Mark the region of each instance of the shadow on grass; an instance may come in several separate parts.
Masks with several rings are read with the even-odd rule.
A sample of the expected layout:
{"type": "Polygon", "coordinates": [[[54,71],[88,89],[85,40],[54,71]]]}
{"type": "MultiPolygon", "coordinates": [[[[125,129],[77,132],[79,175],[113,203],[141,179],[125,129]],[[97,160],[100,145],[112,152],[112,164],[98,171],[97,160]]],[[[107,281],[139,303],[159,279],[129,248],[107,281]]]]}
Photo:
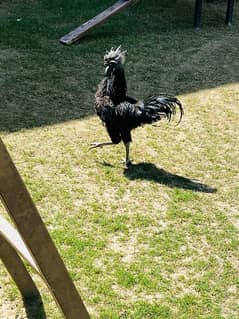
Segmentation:
{"type": "Polygon", "coordinates": [[[28,319],[47,319],[43,304],[40,294],[39,294],[35,296],[30,298],[23,298],[23,300],[26,312],[27,318],[28,319]]]}
{"type": "Polygon", "coordinates": [[[209,186],[198,181],[194,181],[188,178],[179,175],[173,174],[168,172],[163,169],[157,168],[154,164],[148,163],[140,163],[138,164],[131,164],[128,168],[124,170],[124,174],[128,179],[133,180],[139,179],[140,180],[144,180],[155,181],[156,183],[163,184],[169,187],[174,188],[180,188],[188,190],[197,191],[195,192],[213,193],[217,192],[217,189],[209,186]]]}

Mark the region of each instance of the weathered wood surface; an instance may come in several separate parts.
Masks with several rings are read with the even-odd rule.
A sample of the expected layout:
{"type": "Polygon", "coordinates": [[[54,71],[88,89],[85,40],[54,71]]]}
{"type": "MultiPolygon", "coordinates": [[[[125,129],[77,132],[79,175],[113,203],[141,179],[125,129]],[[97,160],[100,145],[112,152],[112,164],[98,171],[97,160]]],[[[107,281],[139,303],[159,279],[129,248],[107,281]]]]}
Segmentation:
{"type": "Polygon", "coordinates": [[[28,250],[26,246],[21,237],[14,227],[9,223],[2,217],[0,215],[0,236],[6,240],[15,250],[16,251],[34,268],[34,270],[41,274],[36,264],[28,250]]]}
{"type": "Polygon", "coordinates": [[[25,299],[34,297],[40,295],[36,286],[28,272],[22,260],[9,242],[0,231],[0,257],[2,261],[6,267],[9,273],[15,282],[20,291],[22,295],[25,299]]]}
{"type": "Polygon", "coordinates": [[[72,281],[60,256],[41,218],[29,194],[23,181],[9,155],[2,140],[0,138],[0,196],[8,212],[15,224],[22,238],[38,268],[41,273],[65,318],[70,319],[90,319],[89,315],[72,281]]]}
{"type": "Polygon", "coordinates": [[[69,45],[77,41],[84,36],[92,29],[97,26],[101,24],[108,19],[119,12],[131,5],[137,2],[139,0],[119,0],[113,5],[102,12],[93,18],[83,24],[66,35],[61,38],[60,41],[62,44],[66,44],[69,45]]]}

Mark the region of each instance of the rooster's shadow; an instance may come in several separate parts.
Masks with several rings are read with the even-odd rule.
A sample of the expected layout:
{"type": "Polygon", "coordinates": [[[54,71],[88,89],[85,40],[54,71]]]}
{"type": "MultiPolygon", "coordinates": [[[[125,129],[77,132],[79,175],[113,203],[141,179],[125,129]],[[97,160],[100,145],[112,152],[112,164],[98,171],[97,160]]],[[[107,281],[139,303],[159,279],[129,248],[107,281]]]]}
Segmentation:
{"type": "Polygon", "coordinates": [[[217,189],[209,186],[198,181],[187,178],[179,175],[173,174],[161,168],[159,168],[153,164],[143,162],[145,163],[132,164],[126,169],[124,171],[124,175],[130,180],[146,180],[153,181],[157,183],[165,185],[171,188],[179,188],[199,192],[209,193],[213,193],[217,192],[217,189]]]}

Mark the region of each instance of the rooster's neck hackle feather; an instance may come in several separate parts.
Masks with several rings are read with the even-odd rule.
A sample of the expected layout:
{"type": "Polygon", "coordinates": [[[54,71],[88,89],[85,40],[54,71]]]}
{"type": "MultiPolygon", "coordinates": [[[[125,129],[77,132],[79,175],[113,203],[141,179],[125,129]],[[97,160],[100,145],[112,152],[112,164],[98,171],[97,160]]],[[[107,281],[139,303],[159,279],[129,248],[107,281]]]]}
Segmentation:
{"type": "Polygon", "coordinates": [[[106,51],[106,53],[104,57],[104,64],[105,64],[110,61],[114,63],[119,63],[124,64],[125,62],[125,55],[127,51],[126,50],[124,51],[121,50],[121,46],[119,46],[115,51],[113,47],[112,47],[110,51],[106,51]]]}
{"type": "Polygon", "coordinates": [[[123,64],[125,60],[125,55],[126,51],[123,51],[120,45],[117,49],[111,48],[111,50],[106,52],[104,57],[105,75],[105,79],[102,83],[103,87],[102,88],[111,99],[116,106],[124,100],[126,95],[127,88],[124,69],[123,64]]]}

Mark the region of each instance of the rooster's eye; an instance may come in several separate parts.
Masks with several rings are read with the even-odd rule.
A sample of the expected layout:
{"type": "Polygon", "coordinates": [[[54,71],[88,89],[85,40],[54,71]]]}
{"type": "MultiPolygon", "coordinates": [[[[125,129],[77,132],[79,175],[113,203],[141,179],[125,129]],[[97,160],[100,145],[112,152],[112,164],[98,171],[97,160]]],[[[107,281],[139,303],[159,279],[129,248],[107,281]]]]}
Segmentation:
{"type": "Polygon", "coordinates": [[[109,61],[108,57],[107,59],[104,59],[104,64],[107,65],[108,65],[110,61],[109,61]]]}

